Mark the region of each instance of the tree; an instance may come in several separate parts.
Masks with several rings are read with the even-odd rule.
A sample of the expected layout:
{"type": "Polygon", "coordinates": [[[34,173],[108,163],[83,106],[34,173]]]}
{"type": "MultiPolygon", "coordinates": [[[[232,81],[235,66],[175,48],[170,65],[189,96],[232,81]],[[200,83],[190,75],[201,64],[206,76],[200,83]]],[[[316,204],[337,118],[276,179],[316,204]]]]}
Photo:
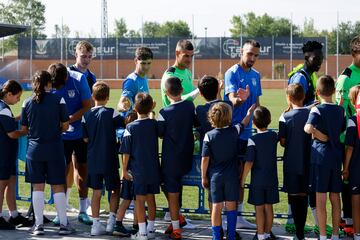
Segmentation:
{"type": "Polygon", "coordinates": [[[141,34],[137,31],[133,30],[129,30],[127,34],[124,36],[127,38],[140,38],[141,36],[141,34]]]}
{"type": "MultiPolygon", "coordinates": [[[[3,16],[3,21],[7,23],[32,26],[32,32],[33,38],[46,38],[46,36],[43,32],[45,28],[45,19],[44,15],[45,11],[45,5],[39,0],[11,0],[7,5],[2,3],[1,7],[3,16]]],[[[6,51],[11,50],[16,48],[17,44],[17,37],[30,37],[31,33],[31,29],[21,34],[7,38],[5,43],[6,47],[6,51]]]]}
{"type": "Polygon", "coordinates": [[[115,30],[114,37],[119,37],[117,38],[125,37],[126,33],[128,32],[126,23],[124,18],[119,18],[121,19],[115,19],[115,30]]]}
{"type": "Polygon", "coordinates": [[[306,17],[303,26],[303,31],[301,33],[302,36],[305,37],[319,37],[320,35],[319,31],[315,29],[314,24],[314,20],[311,18],[308,20],[306,17]]]}
{"type": "Polygon", "coordinates": [[[69,26],[65,25],[60,26],[57,24],[55,24],[54,27],[55,33],[51,36],[54,38],[68,38],[70,34],[71,31],[70,30],[69,26]]]}
{"type": "MultiPolygon", "coordinates": [[[[231,20],[232,28],[230,28],[231,36],[234,37],[239,37],[241,34],[245,36],[254,37],[282,36],[286,36],[290,35],[290,29],[291,23],[289,19],[283,18],[275,18],[265,13],[261,16],[257,16],[252,11],[241,16],[232,16],[231,20]]],[[[298,27],[293,24],[293,31],[294,35],[297,35],[298,27]]]]}
{"type": "Polygon", "coordinates": [[[142,28],[143,36],[144,37],[150,38],[157,37],[161,37],[162,32],[160,23],[154,22],[145,22],[143,25],[143,30],[142,28]]]}
{"type": "Polygon", "coordinates": [[[168,21],[163,24],[160,24],[156,22],[145,22],[143,26],[143,31],[144,37],[168,37],[166,36],[175,37],[191,37],[191,33],[190,29],[188,25],[185,21],[180,20],[178,21],[168,21]]]}

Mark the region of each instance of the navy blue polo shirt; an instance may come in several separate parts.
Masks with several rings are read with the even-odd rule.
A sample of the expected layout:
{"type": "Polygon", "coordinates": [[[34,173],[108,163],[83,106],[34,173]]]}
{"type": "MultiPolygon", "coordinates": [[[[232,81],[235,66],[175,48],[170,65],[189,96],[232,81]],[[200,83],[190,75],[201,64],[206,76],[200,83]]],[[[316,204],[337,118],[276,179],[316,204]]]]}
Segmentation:
{"type": "Polygon", "coordinates": [[[345,141],[345,145],[353,147],[353,152],[350,160],[349,171],[349,180],[351,184],[352,185],[359,186],[360,184],[360,140],[358,134],[358,129],[356,116],[353,116],[349,118],[347,126],[345,141]]]}

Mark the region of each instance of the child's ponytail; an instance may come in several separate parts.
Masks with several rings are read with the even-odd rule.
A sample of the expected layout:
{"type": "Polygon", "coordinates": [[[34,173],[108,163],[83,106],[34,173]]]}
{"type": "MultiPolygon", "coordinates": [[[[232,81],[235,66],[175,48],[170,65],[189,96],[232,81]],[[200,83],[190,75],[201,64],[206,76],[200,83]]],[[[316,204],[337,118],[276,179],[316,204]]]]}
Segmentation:
{"type": "Polygon", "coordinates": [[[47,83],[51,83],[51,75],[46,71],[38,71],[34,74],[32,84],[33,91],[35,96],[34,95],[33,101],[37,103],[41,103],[44,97],[45,93],[45,87],[49,84],[47,83]]]}

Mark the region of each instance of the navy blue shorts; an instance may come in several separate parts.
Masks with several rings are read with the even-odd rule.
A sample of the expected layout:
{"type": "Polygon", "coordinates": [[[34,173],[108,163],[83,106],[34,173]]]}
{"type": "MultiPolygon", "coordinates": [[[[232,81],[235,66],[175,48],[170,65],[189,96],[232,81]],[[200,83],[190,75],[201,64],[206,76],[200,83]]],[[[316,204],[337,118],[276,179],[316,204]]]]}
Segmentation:
{"type": "Polygon", "coordinates": [[[307,175],[300,175],[288,173],[284,173],[284,191],[288,193],[289,194],[308,193],[309,191],[309,176],[307,175]]]}
{"type": "Polygon", "coordinates": [[[263,187],[254,187],[250,185],[248,203],[253,205],[258,206],[266,204],[274,204],[279,202],[279,192],[277,187],[271,187],[267,188],[263,187]]]}
{"type": "Polygon", "coordinates": [[[182,176],[177,177],[173,176],[165,176],[164,174],[163,179],[163,190],[164,192],[175,193],[180,193],[182,189],[182,176]]]}
{"type": "Polygon", "coordinates": [[[244,157],[246,153],[248,142],[248,140],[246,140],[240,139],[238,142],[238,146],[240,157],[240,161],[244,161],[244,157]]]}
{"type": "Polygon", "coordinates": [[[237,201],[239,200],[239,196],[240,186],[239,181],[227,181],[219,180],[215,181],[213,180],[211,181],[210,182],[210,191],[211,199],[213,203],[217,203],[227,201],[237,201]]]}
{"type": "Polygon", "coordinates": [[[356,195],[360,194],[360,185],[354,185],[350,183],[350,191],[352,195],[356,195]]]}
{"type": "Polygon", "coordinates": [[[159,184],[137,184],[135,181],[134,186],[134,192],[135,196],[140,195],[155,194],[159,194],[160,192],[160,188],[159,184]]]}
{"type": "Polygon", "coordinates": [[[2,165],[1,164],[0,173],[0,180],[9,180],[11,176],[16,176],[16,163],[14,162],[12,163],[4,165],[6,166],[2,165]]]}
{"type": "Polygon", "coordinates": [[[311,165],[311,170],[309,186],[311,191],[315,192],[324,193],[331,192],[336,193],[340,193],[342,190],[342,178],[341,169],[333,169],[318,165],[311,165]]]}
{"type": "Polygon", "coordinates": [[[87,163],[87,142],[86,144],[82,138],[81,139],[71,140],[63,140],[64,146],[64,154],[66,159],[66,163],[68,164],[72,162],[72,156],[74,152],[76,159],[76,161],[79,163],[87,163]]]}
{"type": "Polygon", "coordinates": [[[107,191],[118,190],[120,189],[120,178],[119,173],[117,170],[116,172],[109,174],[111,173],[105,174],[88,174],[87,183],[88,187],[95,190],[102,190],[105,184],[105,186],[107,191]]]}
{"type": "Polygon", "coordinates": [[[26,166],[25,181],[29,183],[35,184],[46,183],[52,185],[61,185],[66,183],[66,179],[65,174],[66,164],[64,158],[63,161],[52,161],[48,162],[44,161],[40,161],[26,160],[26,166]]]}
{"type": "Polygon", "coordinates": [[[120,198],[124,199],[125,200],[135,200],[134,190],[133,181],[128,181],[130,180],[123,179],[121,185],[120,198]]]}

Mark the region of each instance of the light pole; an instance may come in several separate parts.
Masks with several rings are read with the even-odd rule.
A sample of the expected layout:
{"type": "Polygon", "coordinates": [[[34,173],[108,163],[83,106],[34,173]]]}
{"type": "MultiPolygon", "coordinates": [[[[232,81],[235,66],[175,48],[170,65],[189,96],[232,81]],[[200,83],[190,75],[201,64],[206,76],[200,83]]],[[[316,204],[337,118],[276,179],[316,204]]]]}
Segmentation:
{"type": "Polygon", "coordinates": [[[207,48],[207,27],[204,27],[205,33],[205,45],[207,48]]]}

